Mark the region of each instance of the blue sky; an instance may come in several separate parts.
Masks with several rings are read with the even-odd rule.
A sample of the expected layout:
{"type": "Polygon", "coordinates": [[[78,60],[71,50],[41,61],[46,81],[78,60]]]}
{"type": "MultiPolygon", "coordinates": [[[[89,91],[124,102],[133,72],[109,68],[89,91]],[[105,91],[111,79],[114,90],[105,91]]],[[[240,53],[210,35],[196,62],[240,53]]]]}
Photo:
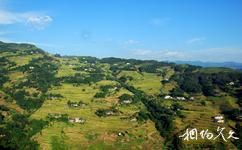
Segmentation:
{"type": "Polygon", "coordinates": [[[0,0],[0,40],[7,42],[25,42],[32,43],[51,53],[59,53],[63,55],[87,55],[99,57],[108,57],[110,56],[128,58],[146,59],[167,60],[194,60],[220,62],[225,61],[233,61],[242,62],[242,0],[71,0],[36,0],[32,1],[26,0],[0,0]]]}

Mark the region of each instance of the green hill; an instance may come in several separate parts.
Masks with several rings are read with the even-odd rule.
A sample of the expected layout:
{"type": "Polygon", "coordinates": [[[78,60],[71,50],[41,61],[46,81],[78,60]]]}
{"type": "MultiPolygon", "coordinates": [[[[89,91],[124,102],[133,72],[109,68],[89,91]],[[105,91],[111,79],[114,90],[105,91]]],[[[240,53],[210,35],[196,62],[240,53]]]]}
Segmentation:
{"type": "Polygon", "coordinates": [[[149,60],[143,60],[112,58],[105,58],[101,59],[93,57],[71,56],[64,56],[50,54],[32,45],[0,42],[0,149],[106,149],[223,149],[241,149],[242,129],[241,125],[242,87],[242,72],[224,68],[205,68],[189,65],[179,65],[172,63],[149,60]],[[218,126],[225,127],[226,138],[230,130],[234,130],[239,140],[230,139],[226,142],[219,138],[215,140],[208,140],[202,139],[185,141],[178,137],[183,134],[187,128],[196,128],[200,130],[208,130],[215,134],[218,126]],[[224,122],[219,124],[212,118],[217,115],[222,115],[224,122]]]}

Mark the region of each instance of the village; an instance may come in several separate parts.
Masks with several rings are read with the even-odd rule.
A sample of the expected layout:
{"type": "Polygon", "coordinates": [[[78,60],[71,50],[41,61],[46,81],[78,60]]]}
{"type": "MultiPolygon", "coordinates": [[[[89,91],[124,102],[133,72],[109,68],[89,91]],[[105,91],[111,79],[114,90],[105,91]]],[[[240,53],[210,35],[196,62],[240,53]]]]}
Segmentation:
{"type": "Polygon", "coordinates": [[[194,100],[194,97],[187,98],[183,97],[180,97],[176,96],[178,97],[173,97],[169,95],[164,96],[164,99],[169,100],[179,100],[183,101],[188,100],[194,100]]]}

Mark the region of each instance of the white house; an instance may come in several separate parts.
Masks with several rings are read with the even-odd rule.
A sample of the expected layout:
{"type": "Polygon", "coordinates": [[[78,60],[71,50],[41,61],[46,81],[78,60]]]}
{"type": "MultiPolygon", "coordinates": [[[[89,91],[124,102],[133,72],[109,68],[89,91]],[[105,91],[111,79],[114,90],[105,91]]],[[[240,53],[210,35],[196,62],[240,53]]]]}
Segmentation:
{"type": "Polygon", "coordinates": [[[242,122],[242,115],[240,115],[236,117],[237,120],[241,120],[242,122]]]}
{"type": "Polygon", "coordinates": [[[194,97],[190,97],[190,100],[194,100],[194,97]]]}
{"type": "Polygon", "coordinates": [[[221,115],[217,115],[219,116],[215,116],[214,119],[219,120],[223,119],[225,118],[221,115]]]}
{"type": "Polygon", "coordinates": [[[133,118],[129,121],[134,122],[138,121],[137,120],[137,118],[133,118]]]}
{"type": "Polygon", "coordinates": [[[122,103],[127,104],[133,103],[132,102],[132,100],[123,100],[122,103]]]}
{"type": "Polygon", "coordinates": [[[52,116],[56,119],[61,118],[63,116],[60,114],[55,114],[52,116]]]}
{"type": "Polygon", "coordinates": [[[186,98],[184,97],[176,97],[177,100],[186,100],[186,98]]]}
{"type": "Polygon", "coordinates": [[[217,120],[217,123],[224,123],[224,120],[217,120]]]}
{"type": "Polygon", "coordinates": [[[214,116],[214,121],[218,123],[224,123],[224,117],[221,115],[216,115],[218,116],[214,116]]]}
{"type": "Polygon", "coordinates": [[[107,110],[106,115],[114,115],[114,112],[112,111],[108,111],[107,110]]]}
{"type": "Polygon", "coordinates": [[[167,95],[163,98],[166,99],[173,99],[173,97],[169,95],[167,95]]]}
{"type": "Polygon", "coordinates": [[[77,117],[75,118],[71,118],[70,117],[69,122],[74,123],[85,123],[85,120],[77,117]]]}
{"type": "Polygon", "coordinates": [[[80,106],[76,103],[72,104],[73,107],[77,107],[80,106]]]}

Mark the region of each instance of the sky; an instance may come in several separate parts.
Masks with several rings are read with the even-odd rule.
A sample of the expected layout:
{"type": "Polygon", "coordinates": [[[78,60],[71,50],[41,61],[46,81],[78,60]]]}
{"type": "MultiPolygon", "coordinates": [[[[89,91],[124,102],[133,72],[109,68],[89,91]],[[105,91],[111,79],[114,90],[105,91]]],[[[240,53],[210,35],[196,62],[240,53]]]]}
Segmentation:
{"type": "Polygon", "coordinates": [[[189,61],[200,61],[223,62],[227,61],[242,62],[242,0],[36,0],[32,1],[28,0],[0,0],[0,41],[8,42],[29,43],[34,44],[43,49],[53,54],[86,56],[105,57],[114,57],[144,59],[152,59],[162,61],[174,61],[178,60],[189,61]]]}

